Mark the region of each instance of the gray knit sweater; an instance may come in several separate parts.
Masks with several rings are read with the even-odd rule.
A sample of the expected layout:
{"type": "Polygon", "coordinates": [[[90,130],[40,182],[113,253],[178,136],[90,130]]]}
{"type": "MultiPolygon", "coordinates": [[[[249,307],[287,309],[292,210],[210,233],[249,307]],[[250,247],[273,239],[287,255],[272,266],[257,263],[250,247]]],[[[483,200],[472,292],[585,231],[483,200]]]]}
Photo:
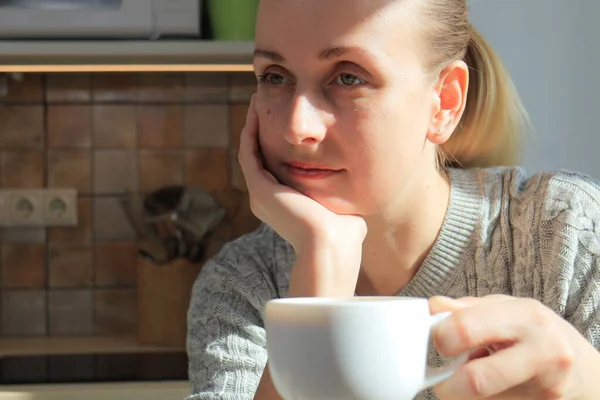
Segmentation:
{"type": "MultiPolygon", "coordinates": [[[[600,350],[600,186],[587,176],[570,172],[546,173],[527,176],[521,168],[497,168],[476,170],[450,170],[451,188],[449,209],[439,236],[430,253],[413,279],[398,295],[425,297],[440,295],[452,297],[504,294],[537,299],[574,325],[596,348],[600,350]]],[[[252,399],[267,361],[266,338],[263,322],[265,302],[273,298],[286,297],[288,293],[290,270],[294,262],[294,250],[269,227],[263,225],[257,230],[226,245],[218,255],[206,264],[195,283],[188,315],[188,336],[189,374],[193,393],[188,400],[213,399],[252,399]]],[[[444,362],[433,349],[430,355],[430,364],[436,366],[444,362]]],[[[425,390],[416,399],[436,399],[432,390],[425,390]]]]}

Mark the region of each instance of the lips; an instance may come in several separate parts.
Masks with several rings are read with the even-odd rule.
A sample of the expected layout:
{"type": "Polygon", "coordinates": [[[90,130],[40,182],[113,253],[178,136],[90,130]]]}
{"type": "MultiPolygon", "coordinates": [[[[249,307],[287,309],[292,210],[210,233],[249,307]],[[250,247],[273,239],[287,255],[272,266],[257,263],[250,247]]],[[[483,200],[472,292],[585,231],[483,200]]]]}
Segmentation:
{"type": "Polygon", "coordinates": [[[303,170],[312,171],[323,171],[338,172],[342,169],[337,169],[323,164],[313,163],[306,163],[294,161],[285,164],[292,168],[303,170]]]}
{"type": "Polygon", "coordinates": [[[311,179],[323,179],[337,174],[343,171],[342,169],[338,169],[322,164],[312,163],[294,162],[285,163],[285,165],[291,175],[298,178],[311,179]]]}

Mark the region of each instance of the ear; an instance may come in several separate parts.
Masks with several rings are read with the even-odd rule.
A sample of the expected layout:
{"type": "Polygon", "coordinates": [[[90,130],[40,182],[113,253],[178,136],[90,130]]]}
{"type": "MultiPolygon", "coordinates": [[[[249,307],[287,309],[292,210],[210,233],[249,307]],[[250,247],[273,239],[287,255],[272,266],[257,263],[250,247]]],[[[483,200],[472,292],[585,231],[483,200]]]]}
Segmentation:
{"type": "Polygon", "coordinates": [[[427,137],[430,142],[439,145],[444,143],[449,139],[461,118],[465,108],[469,81],[469,74],[468,67],[464,61],[455,61],[447,66],[441,73],[438,81],[435,86],[435,102],[436,106],[427,137]]]}

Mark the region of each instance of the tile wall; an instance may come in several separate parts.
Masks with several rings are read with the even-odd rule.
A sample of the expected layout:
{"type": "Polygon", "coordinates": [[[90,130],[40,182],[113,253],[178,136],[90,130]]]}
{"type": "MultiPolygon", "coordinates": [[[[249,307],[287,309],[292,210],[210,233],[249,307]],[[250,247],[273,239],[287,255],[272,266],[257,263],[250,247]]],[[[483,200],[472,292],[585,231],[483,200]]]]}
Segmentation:
{"type": "MultiPolygon", "coordinates": [[[[78,189],[79,226],[71,228],[5,228],[0,230],[0,337],[111,335],[135,333],[137,328],[136,301],[137,252],[136,235],[119,206],[119,196],[128,191],[143,195],[164,185],[179,184],[199,186],[209,191],[227,207],[231,227],[221,241],[236,237],[255,228],[258,224],[248,208],[243,179],[237,163],[238,136],[244,121],[249,99],[255,88],[255,77],[250,73],[131,74],[89,74],[24,75],[22,80],[11,83],[7,97],[0,98],[0,189],[69,187],[78,189]]],[[[220,242],[211,249],[214,254],[220,242]]]]}

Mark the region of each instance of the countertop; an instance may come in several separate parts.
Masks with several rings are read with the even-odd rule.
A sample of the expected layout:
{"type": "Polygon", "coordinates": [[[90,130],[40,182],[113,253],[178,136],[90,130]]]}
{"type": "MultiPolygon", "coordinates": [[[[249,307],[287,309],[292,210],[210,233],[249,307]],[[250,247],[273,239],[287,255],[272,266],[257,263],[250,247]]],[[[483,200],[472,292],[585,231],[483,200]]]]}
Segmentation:
{"type": "Polygon", "coordinates": [[[167,381],[161,382],[107,383],[81,384],[34,385],[18,386],[0,386],[0,400],[139,400],[182,400],[190,394],[189,383],[185,381],[167,381]]]}

